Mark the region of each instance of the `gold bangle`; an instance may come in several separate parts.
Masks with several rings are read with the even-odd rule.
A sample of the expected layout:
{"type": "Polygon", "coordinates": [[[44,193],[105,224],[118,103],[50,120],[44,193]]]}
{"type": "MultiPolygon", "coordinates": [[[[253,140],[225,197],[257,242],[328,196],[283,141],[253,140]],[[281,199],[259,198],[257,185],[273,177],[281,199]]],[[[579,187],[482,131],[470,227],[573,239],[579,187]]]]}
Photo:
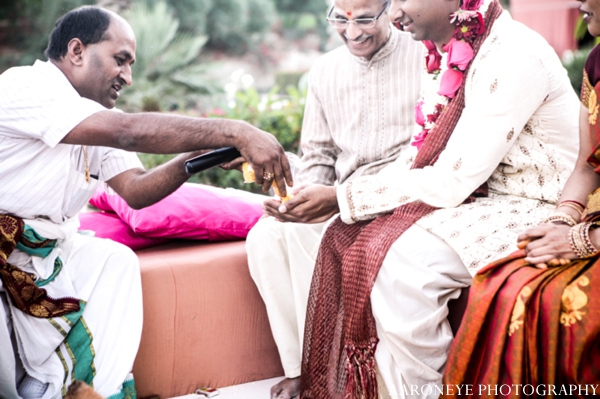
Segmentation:
{"type": "Polygon", "coordinates": [[[561,205],[569,203],[574,205],[575,206],[583,212],[585,209],[585,205],[577,201],[573,200],[563,200],[557,204],[557,207],[561,205]]]}
{"type": "Polygon", "coordinates": [[[587,222],[589,223],[584,223],[581,232],[582,230],[582,238],[587,249],[588,249],[588,253],[592,254],[588,256],[592,256],[595,255],[598,251],[595,247],[591,241],[589,237],[589,232],[591,228],[596,226],[592,223],[587,222]]]}
{"type": "Polygon", "coordinates": [[[570,208],[574,210],[578,213],[580,218],[584,215],[583,214],[584,209],[580,207],[581,206],[572,202],[562,202],[557,205],[556,209],[558,209],[563,206],[566,207],[570,208]]]}
{"type": "Polygon", "coordinates": [[[593,223],[580,223],[570,229],[569,236],[570,245],[572,249],[576,254],[579,258],[584,259],[592,257],[598,254],[599,252],[594,246],[589,238],[589,229],[597,226],[593,223]]]}
{"type": "Polygon", "coordinates": [[[576,225],[577,221],[570,215],[566,213],[562,212],[555,212],[555,213],[544,220],[543,223],[563,222],[564,223],[572,227],[576,225]]]}

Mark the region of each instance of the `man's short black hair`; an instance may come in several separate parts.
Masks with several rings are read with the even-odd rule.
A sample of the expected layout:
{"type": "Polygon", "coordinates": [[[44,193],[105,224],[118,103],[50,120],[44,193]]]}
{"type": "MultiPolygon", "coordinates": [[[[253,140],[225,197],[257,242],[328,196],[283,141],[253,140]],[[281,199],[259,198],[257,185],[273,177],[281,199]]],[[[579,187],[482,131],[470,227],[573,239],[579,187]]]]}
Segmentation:
{"type": "Polygon", "coordinates": [[[51,32],[48,46],[44,54],[48,59],[59,60],[67,54],[69,41],[77,37],[86,46],[90,44],[94,44],[108,39],[106,32],[110,24],[111,16],[108,12],[98,7],[92,6],[82,6],[69,12],[57,20],[54,30],[51,32]]]}

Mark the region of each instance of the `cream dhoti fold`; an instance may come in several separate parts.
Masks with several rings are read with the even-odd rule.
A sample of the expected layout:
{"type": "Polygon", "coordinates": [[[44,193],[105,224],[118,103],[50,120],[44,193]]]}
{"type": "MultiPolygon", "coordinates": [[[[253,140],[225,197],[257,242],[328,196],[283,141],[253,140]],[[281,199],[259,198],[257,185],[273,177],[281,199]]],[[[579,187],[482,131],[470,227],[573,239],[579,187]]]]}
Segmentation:
{"type": "Polygon", "coordinates": [[[445,241],[414,224],[395,241],[385,258],[377,277],[370,297],[373,314],[376,322],[377,334],[380,340],[375,353],[377,367],[389,394],[386,398],[437,398],[447,355],[453,336],[448,320],[448,301],[459,297],[462,288],[470,285],[472,277],[458,255],[445,241]]]}
{"type": "MultiPolygon", "coordinates": [[[[446,242],[414,224],[393,244],[382,265],[371,294],[371,302],[380,341],[375,354],[378,370],[391,398],[438,397],[436,388],[441,382],[442,374],[453,335],[447,319],[448,313],[447,302],[459,296],[462,288],[470,285],[472,277],[458,255],[446,242]]],[[[272,218],[264,218],[252,229],[246,241],[250,271],[265,303],[275,341],[278,347],[286,377],[291,378],[299,376],[306,310],[312,275],[321,237],[329,222],[310,224],[281,223],[272,218]]]]}
{"type": "Polygon", "coordinates": [[[110,240],[89,237],[76,233],[78,223],[76,219],[59,226],[45,221],[24,220],[26,224],[44,237],[59,240],[59,244],[47,258],[32,257],[15,249],[8,261],[23,270],[35,274],[40,281],[48,278],[54,273],[54,260],[59,256],[63,265],[62,270],[48,283],[42,287],[54,298],[71,297],[80,300],[81,310],[61,317],[47,319],[33,317],[22,312],[11,305],[0,281],[0,295],[3,300],[0,309],[0,320],[13,320],[0,326],[0,396],[7,399],[17,398],[16,387],[24,372],[49,386],[42,399],[59,398],[64,395],[69,384],[75,379],[89,381],[101,396],[118,398],[122,397],[124,388],[130,389],[130,374],[140,342],[143,316],[140,272],[138,259],[130,249],[110,240]]]}

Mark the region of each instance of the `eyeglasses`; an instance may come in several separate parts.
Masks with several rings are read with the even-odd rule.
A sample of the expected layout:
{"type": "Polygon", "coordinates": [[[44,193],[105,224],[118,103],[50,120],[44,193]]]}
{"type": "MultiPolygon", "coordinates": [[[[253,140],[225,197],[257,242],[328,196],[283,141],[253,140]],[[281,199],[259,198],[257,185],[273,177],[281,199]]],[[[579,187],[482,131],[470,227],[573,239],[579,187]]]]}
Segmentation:
{"type": "Polygon", "coordinates": [[[358,28],[363,29],[368,29],[372,28],[376,25],[377,21],[383,13],[387,8],[389,2],[386,2],[383,8],[376,17],[372,18],[361,18],[353,20],[349,20],[344,18],[331,18],[331,15],[334,9],[335,5],[331,8],[328,14],[327,19],[330,25],[338,29],[346,29],[350,23],[354,23],[358,28]]]}

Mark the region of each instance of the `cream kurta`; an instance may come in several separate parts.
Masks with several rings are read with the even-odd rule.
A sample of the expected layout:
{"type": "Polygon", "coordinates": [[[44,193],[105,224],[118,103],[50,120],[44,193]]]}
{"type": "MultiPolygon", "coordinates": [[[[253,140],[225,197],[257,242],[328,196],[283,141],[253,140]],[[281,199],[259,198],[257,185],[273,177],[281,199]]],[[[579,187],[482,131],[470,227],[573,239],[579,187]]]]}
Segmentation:
{"type": "Polygon", "coordinates": [[[442,208],[415,223],[446,241],[459,255],[472,274],[489,262],[516,250],[516,236],[528,227],[539,224],[553,208],[574,165],[578,149],[578,123],[579,101],[556,54],[543,38],[512,19],[505,11],[496,22],[474,61],[466,82],[465,108],[455,130],[435,165],[421,169],[407,170],[414,156],[399,160],[383,170],[375,177],[364,177],[338,187],[337,193],[343,220],[347,223],[370,219],[393,210],[400,205],[417,200],[442,208]],[[471,204],[461,204],[469,195],[486,180],[489,186],[490,195],[471,204]]]}
{"type": "MultiPolygon", "coordinates": [[[[369,60],[353,56],[344,45],[319,59],[311,69],[308,95],[302,133],[303,156],[301,170],[295,178],[296,186],[306,183],[335,184],[376,173],[406,151],[416,126],[414,122],[414,106],[420,94],[420,77],[424,62],[424,47],[411,39],[409,35],[393,29],[389,41],[369,60]]],[[[302,342],[306,309],[312,274],[322,232],[327,223],[311,224],[281,223],[272,218],[264,218],[259,221],[249,233],[246,243],[250,272],[265,303],[271,327],[287,377],[297,377],[300,373],[302,342]]]]}
{"type": "Polygon", "coordinates": [[[375,174],[399,156],[408,146],[414,130],[414,105],[420,94],[420,76],[424,63],[424,49],[422,44],[413,41],[408,34],[400,32],[391,26],[390,40],[369,60],[353,56],[345,46],[336,49],[319,58],[310,70],[309,87],[302,129],[301,146],[303,154],[301,170],[295,178],[296,184],[312,183],[332,185],[348,181],[360,176],[375,174]]]}

